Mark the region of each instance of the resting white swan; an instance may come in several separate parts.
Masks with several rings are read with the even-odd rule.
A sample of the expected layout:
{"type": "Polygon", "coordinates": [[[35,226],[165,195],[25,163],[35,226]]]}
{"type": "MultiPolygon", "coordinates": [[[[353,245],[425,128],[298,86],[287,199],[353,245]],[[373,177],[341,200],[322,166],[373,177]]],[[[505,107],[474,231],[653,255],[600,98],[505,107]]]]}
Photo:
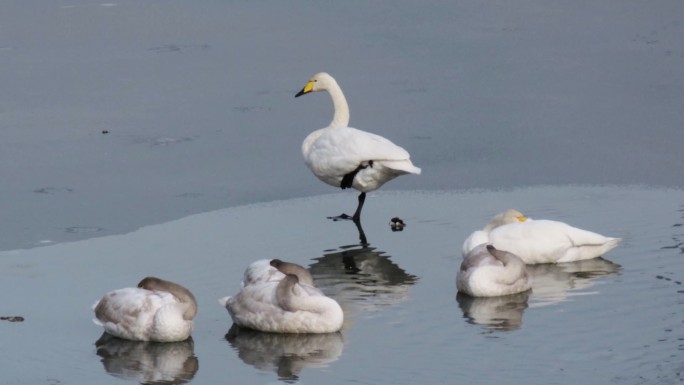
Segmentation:
{"type": "Polygon", "coordinates": [[[527,264],[569,262],[599,257],[616,247],[620,239],[605,236],[589,231],[576,228],[562,222],[547,220],[534,220],[526,218],[523,214],[516,210],[511,209],[495,216],[489,224],[482,230],[475,231],[465,241],[463,247],[464,256],[477,245],[485,243],[491,244],[498,249],[508,251],[518,256],[527,264]]]}
{"type": "Polygon", "coordinates": [[[105,331],[113,336],[129,340],[166,342],[181,341],[189,337],[193,328],[193,319],[197,311],[197,306],[195,298],[189,290],[175,283],[153,277],[145,277],[136,288],[126,288],[112,291],[104,295],[93,307],[95,314],[93,322],[104,327],[105,331]]]}
{"type": "Polygon", "coordinates": [[[241,327],[267,332],[290,333],[326,333],[340,331],[343,320],[343,311],[336,301],[326,296],[314,286],[309,271],[298,265],[277,260],[259,260],[250,265],[245,272],[242,289],[235,296],[222,298],[218,301],[227,309],[234,323],[241,327]]]}
{"type": "Polygon", "coordinates": [[[516,255],[502,250],[497,250],[492,245],[480,244],[465,255],[457,275],[457,287],[459,291],[474,297],[492,297],[519,293],[529,290],[531,286],[525,263],[516,255]]]}
{"type": "MultiPolygon", "coordinates": [[[[343,189],[353,188],[361,192],[359,196],[357,209],[351,218],[355,221],[359,221],[366,193],[378,189],[386,182],[400,175],[407,174],[420,174],[421,169],[413,165],[407,151],[381,136],[349,127],[349,111],[347,102],[341,89],[333,77],[323,72],[313,76],[306,85],[295,97],[317,91],[328,91],[332,98],[334,109],[334,117],[329,126],[315,131],[307,136],[302,145],[302,151],[306,164],[319,179],[326,183],[343,189]]],[[[345,213],[341,218],[350,218],[345,213]]]]}

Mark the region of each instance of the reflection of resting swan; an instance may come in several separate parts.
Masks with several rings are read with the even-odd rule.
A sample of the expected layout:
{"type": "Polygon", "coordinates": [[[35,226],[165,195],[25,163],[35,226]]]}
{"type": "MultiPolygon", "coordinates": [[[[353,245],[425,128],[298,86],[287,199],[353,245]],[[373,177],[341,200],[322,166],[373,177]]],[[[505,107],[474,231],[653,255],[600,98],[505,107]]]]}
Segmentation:
{"type": "Polygon", "coordinates": [[[468,322],[479,324],[493,330],[513,330],[519,328],[522,324],[523,311],[527,308],[536,308],[559,303],[565,301],[574,296],[589,295],[598,293],[585,290],[597,283],[597,278],[608,276],[614,274],[619,271],[620,266],[601,258],[556,264],[540,264],[527,266],[527,270],[532,282],[532,290],[512,295],[487,298],[483,297],[477,298],[459,293],[456,298],[468,322]]]}
{"type": "Polygon", "coordinates": [[[111,375],[126,380],[131,380],[144,384],[162,383],[167,384],[183,384],[191,381],[199,368],[198,361],[194,354],[194,347],[192,337],[180,342],[166,343],[131,341],[115,338],[104,332],[102,336],[96,343],[97,352],[105,369],[111,375]]]}
{"type": "Polygon", "coordinates": [[[344,345],[341,333],[309,334],[288,334],[266,333],[240,328],[234,324],[225,337],[237,351],[240,358],[246,363],[262,370],[275,371],[282,380],[297,380],[299,374],[304,368],[311,367],[316,368],[326,366],[335,361],[341,356],[344,345]]]}
{"type": "Polygon", "coordinates": [[[620,239],[607,237],[596,233],[576,228],[562,222],[547,220],[534,220],[528,219],[519,211],[511,209],[495,216],[489,224],[482,230],[475,231],[464,241],[463,250],[464,255],[478,245],[484,243],[491,244],[500,250],[506,250],[518,256],[527,264],[567,262],[595,258],[604,254],[616,247],[620,239]]]}
{"type": "Polygon", "coordinates": [[[532,293],[530,304],[531,308],[546,306],[566,301],[571,297],[576,296],[597,294],[595,291],[586,291],[597,283],[597,278],[608,276],[616,273],[621,269],[619,265],[601,258],[557,264],[542,264],[526,266],[532,280],[532,293]]]}
{"type": "Polygon", "coordinates": [[[247,268],[242,288],[237,295],[218,300],[228,311],[235,324],[242,327],[268,332],[289,333],[327,333],[339,331],[343,322],[343,311],[336,301],[327,297],[319,290],[306,282],[311,281],[305,268],[301,267],[297,268],[290,264],[283,265],[280,260],[262,260],[254,263],[247,268]],[[281,272],[275,265],[285,269],[286,273],[281,272]]]}
{"type": "Polygon", "coordinates": [[[302,145],[302,151],[306,164],[321,181],[336,187],[353,188],[361,192],[358,198],[358,206],[352,217],[354,221],[360,220],[360,216],[367,192],[378,189],[386,182],[404,174],[420,174],[421,170],[413,165],[407,151],[381,136],[349,127],[349,111],[347,102],[341,89],[333,77],[324,72],[314,75],[296,97],[315,91],[328,91],[332,98],[334,109],[333,120],[328,127],[314,131],[306,137],[302,145]]]}
{"type": "Polygon", "coordinates": [[[196,301],[192,293],[184,287],[172,282],[153,277],[147,277],[141,281],[136,288],[126,288],[113,291],[106,294],[93,307],[96,318],[92,320],[97,324],[103,326],[106,332],[117,337],[130,340],[168,342],[185,340],[190,336],[193,326],[193,319],[197,311],[196,301]]]}
{"type": "Polygon", "coordinates": [[[457,296],[457,301],[469,323],[482,325],[489,329],[496,330],[503,330],[507,331],[519,329],[522,324],[523,313],[528,306],[528,298],[532,292],[530,290],[520,293],[511,295],[492,297],[474,297],[460,293],[457,296]]]}
{"type": "Polygon", "coordinates": [[[481,244],[465,255],[457,275],[457,285],[458,291],[476,297],[489,297],[513,294],[529,290],[531,286],[529,281],[525,263],[517,256],[508,252],[496,249],[490,245],[481,244]]]}

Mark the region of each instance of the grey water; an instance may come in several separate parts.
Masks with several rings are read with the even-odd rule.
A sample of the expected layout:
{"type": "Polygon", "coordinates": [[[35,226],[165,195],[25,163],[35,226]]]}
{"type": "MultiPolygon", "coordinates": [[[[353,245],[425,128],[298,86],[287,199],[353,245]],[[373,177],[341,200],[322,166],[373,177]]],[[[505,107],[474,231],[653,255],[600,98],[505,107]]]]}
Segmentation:
{"type": "Polygon", "coordinates": [[[0,289],[3,312],[24,316],[24,322],[0,322],[2,375],[4,383],[103,383],[168,381],[202,383],[275,383],[279,381],[309,383],[522,383],[535,384],[612,383],[629,384],[681,382],[684,323],[684,272],[681,267],[684,214],[681,190],[632,187],[602,187],[562,186],[479,192],[383,192],[370,195],[363,226],[369,245],[361,246],[353,223],[328,221],[322,214],[342,208],[352,195],[333,194],[227,208],[146,227],[130,233],[0,253],[0,289]],[[488,221],[491,211],[510,206],[522,208],[532,217],[550,217],[624,239],[619,247],[602,258],[568,264],[531,266],[534,285],[531,293],[479,300],[456,295],[455,277],[461,258],[460,243],[473,230],[488,221]],[[321,336],[283,336],[260,333],[230,333],[231,319],[217,299],[237,292],[245,266],[257,259],[271,257],[292,261],[309,267],[318,286],[342,305],[346,316],[342,332],[321,336]],[[108,290],[135,285],[142,277],[153,274],[183,283],[197,296],[199,309],[191,342],[165,345],[114,340],[96,345],[103,331],[92,322],[91,305],[108,290]],[[399,214],[408,226],[401,232],[391,232],[388,219],[399,214]]]}
{"type": "Polygon", "coordinates": [[[684,140],[684,8],[679,1],[480,2],[394,1],[320,3],[263,1],[6,1],[0,4],[0,239],[0,317],[23,316],[23,322],[0,321],[0,382],[4,384],[156,383],[393,383],[670,384],[682,382],[684,338],[683,280],[684,140]],[[554,219],[623,239],[621,245],[603,258],[580,263],[534,266],[531,294],[481,300],[456,295],[454,281],[463,239],[497,212],[513,207],[534,218],[554,219]],[[362,224],[370,245],[362,246],[352,223],[328,221],[325,217],[352,210],[357,196],[322,184],[305,168],[298,148],[306,134],[329,123],[333,111],[327,94],[293,98],[313,73],[325,70],[337,78],[351,106],[351,126],[379,133],[408,149],[423,175],[401,177],[368,196],[362,224]],[[257,259],[274,257],[309,266],[320,288],[343,305],[346,320],[342,332],[323,336],[286,336],[229,332],[232,323],[216,299],[236,292],[245,266],[257,259]],[[176,344],[149,344],[103,339],[89,308],[106,291],[136,284],[144,275],[156,275],[183,283],[196,294],[200,308],[192,340],[176,344]],[[391,232],[387,221],[397,215],[408,223],[404,232],[391,232]]]}

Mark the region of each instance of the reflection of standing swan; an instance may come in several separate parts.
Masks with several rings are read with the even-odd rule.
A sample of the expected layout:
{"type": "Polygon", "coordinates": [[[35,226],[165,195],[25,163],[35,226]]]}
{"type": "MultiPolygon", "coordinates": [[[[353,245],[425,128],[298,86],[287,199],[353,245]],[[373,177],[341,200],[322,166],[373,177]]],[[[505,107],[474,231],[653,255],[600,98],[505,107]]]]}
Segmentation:
{"type": "Polygon", "coordinates": [[[493,246],[483,244],[476,247],[465,255],[457,275],[457,285],[458,291],[476,297],[489,297],[513,294],[529,290],[531,288],[525,263],[520,258],[513,254],[502,250],[497,250],[493,246]]]}
{"type": "Polygon", "coordinates": [[[141,281],[136,288],[125,288],[106,293],[104,297],[93,306],[96,318],[92,320],[97,324],[103,326],[106,332],[117,337],[130,340],[168,342],[185,340],[190,336],[193,326],[193,319],[197,311],[197,305],[193,294],[187,289],[175,283],[153,277],[147,277],[141,281]]]}
{"type": "Polygon", "coordinates": [[[101,357],[101,361],[107,373],[118,378],[137,381],[142,384],[182,384],[190,382],[198,370],[199,366],[198,361],[194,354],[194,346],[192,337],[180,342],[167,343],[128,341],[113,337],[104,332],[102,336],[95,344],[97,348],[97,355],[101,357]]]}
{"type": "Polygon", "coordinates": [[[344,345],[341,333],[310,334],[289,334],[265,333],[238,327],[234,324],[225,337],[237,351],[239,356],[244,362],[261,370],[275,371],[278,375],[280,380],[297,380],[300,372],[305,368],[310,367],[317,368],[324,367],[335,361],[341,356],[344,345]]]}
{"type": "MultiPolygon", "coordinates": [[[[326,73],[318,73],[312,77],[296,97],[315,91],[328,91],[332,98],[334,109],[334,118],[328,127],[314,131],[306,137],[302,145],[302,152],[306,163],[316,177],[326,183],[336,187],[353,188],[361,192],[359,196],[357,209],[351,218],[355,221],[359,221],[362,208],[365,200],[366,192],[376,190],[386,182],[404,174],[420,174],[421,170],[413,165],[407,151],[381,136],[349,127],[349,111],[347,102],[341,89],[333,77],[326,73]]],[[[344,213],[342,218],[349,218],[344,213]]]]}
{"type": "Polygon", "coordinates": [[[416,282],[417,277],[408,273],[399,266],[388,256],[372,247],[365,247],[358,248],[344,247],[341,250],[328,252],[321,257],[317,258],[315,263],[310,266],[310,270],[316,281],[323,290],[337,300],[345,311],[346,327],[353,317],[346,317],[355,313],[375,310],[380,307],[389,306],[405,301],[409,296],[410,287],[416,282]]]}
{"type": "Polygon", "coordinates": [[[563,222],[547,220],[534,220],[528,219],[519,211],[511,209],[494,217],[490,223],[482,230],[476,231],[469,236],[464,243],[463,248],[464,255],[478,245],[484,243],[489,243],[501,250],[505,250],[518,256],[527,264],[568,262],[595,258],[604,254],[616,247],[621,239],[608,237],[592,232],[573,227],[563,222]]]}
{"type": "MultiPolygon", "coordinates": [[[[242,288],[237,295],[218,300],[228,311],[235,324],[242,327],[268,332],[289,333],[323,333],[336,332],[342,327],[343,319],[343,311],[336,301],[327,297],[319,290],[313,286],[305,283],[307,279],[301,279],[295,274],[289,274],[285,275],[277,269],[270,270],[265,267],[265,261],[272,267],[272,261],[263,260],[254,263],[247,268],[242,288]],[[266,272],[260,276],[258,272],[266,272]]],[[[285,270],[302,274],[301,270],[295,269],[291,266],[285,270]]]]}

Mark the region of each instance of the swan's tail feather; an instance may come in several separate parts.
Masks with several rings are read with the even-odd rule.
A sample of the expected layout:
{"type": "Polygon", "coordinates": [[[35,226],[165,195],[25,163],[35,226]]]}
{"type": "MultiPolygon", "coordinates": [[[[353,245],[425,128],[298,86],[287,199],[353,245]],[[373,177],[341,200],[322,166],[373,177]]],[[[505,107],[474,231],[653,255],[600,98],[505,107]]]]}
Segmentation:
{"type": "Polygon", "coordinates": [[[387,160],[382,161],[384,166],[395,170],[417,175],[420,175],[422,170],[420,168],[413,165],[410,160],[399,160],[397,161],[387,160]]]}
{"type": "Polygon", "coordinates": [[[221,306],[225,307],[228,301],[231,297],[232,296],[229,296],[221,298],[218,301],[221,306]]]}
{"type": "Polygon", "coordinates": [[[599,255],[604,255],[611,250],[617,246],[621,240],[621,238],[610,238],[610,240],[603,245],[602,245],[600,249],[601,251],[599,255]]]}

